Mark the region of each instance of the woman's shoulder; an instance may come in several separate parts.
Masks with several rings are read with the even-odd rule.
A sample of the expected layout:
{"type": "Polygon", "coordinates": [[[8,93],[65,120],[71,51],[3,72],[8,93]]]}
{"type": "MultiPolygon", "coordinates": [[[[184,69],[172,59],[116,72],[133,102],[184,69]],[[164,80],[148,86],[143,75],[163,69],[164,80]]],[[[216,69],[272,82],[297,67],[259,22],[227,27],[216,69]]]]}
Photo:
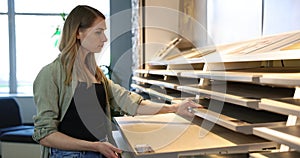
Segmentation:
{"type": "Polygon", "coordinates": [[[41,71],[57,71],[61,69],[62,69],[62,65],[61,61],[59,57],[58,57],[55,59],[50,63],[49,63],[46,65],[42,67],[41,71]]]}
{"type": "Polygon", "coordinates": [[[38,77],[44,76],[41,78],[54,78],[56,75],[56,77],[60,76],[60,75],[63,71],[62,64],[59,58],[56,58],[55,60],[48,64],[42,67],[37,76],[38,77]]]}
{"type": "Polygon", "coordinates": [[[64,74],[63,73],[62,65],[59,58],[56,58],[54,61],[44,66],[39,72],[36,77],[34,81],[35,84],[43,84],[51,82],[51,83],[55,83],[59,84],[63,78],[64,74]]]}

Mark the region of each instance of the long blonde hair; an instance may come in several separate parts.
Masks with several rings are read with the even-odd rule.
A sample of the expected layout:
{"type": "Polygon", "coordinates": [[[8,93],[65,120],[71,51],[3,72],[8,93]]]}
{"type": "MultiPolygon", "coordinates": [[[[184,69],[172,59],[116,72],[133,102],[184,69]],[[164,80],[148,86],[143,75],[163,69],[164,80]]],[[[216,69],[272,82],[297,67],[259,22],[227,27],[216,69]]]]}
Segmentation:
{"type": "Polygon", "coordinates": [[[76,62],[78,59],[78,51],[80,47],[80,41],[76,37],[78,33],[79,29],[86,29],[92,26],[95,20],[99,17],[103,18],[105,21],[105,16],[101,12],[96,9],[86,5],[79,5],[73,9],[69,14],[66,19],[63,29],[62,35],[59,47],[60,52],[61,52],[60,56],[64,69],[66,72],[66,78],[64,82],[68,86],[72,81],[72,73],[76,73],[76,75],[80,75],[82,79],[88,83],[88,85],[91,85],[92,81],[88,74],[90,73],[95,74],[96,81],[100,82],[105,76],[97,64],[95,58],[94,53],[88,53],[88,54],[84,62],[76,62]],[[88,69],[78,68],[75,67],[82,67],[82,65],[78,65],[75,63],[84,63],[88,69]]]}

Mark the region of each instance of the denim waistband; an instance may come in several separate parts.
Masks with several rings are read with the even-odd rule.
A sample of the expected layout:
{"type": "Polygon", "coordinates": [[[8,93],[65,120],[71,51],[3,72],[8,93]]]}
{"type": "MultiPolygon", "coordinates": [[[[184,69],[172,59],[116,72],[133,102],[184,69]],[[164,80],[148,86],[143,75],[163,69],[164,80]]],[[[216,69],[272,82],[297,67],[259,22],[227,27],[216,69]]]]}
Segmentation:
{"type": "Polygon", "coordinates": [[[63,150],[55,148],[50,148],[49,153],[50,151],[50,158],[103,158],[105,157],[101,154],[97,152],[87,151],[77,151],[67,150],[63,150]]]}

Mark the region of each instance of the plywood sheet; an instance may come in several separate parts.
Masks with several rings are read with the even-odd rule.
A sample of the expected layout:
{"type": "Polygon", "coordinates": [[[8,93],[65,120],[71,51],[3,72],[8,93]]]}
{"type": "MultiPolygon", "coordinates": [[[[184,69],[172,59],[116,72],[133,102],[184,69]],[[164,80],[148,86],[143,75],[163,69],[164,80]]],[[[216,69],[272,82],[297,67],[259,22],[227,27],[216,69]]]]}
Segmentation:
{"type": "Polygon", "coordinates": [[[147,116],[125,117],[119,117],[115,118],[115,119],[121,130],[123,134],[126,138],[132,149],[134,149],[136,145],[146,144],[151,146],[155,153],[172,152],[191,150],[198,150],[202,149],[223,147],[230,146],[235,146],[236,144],[204,129],[197,125],[193,124],[189,121],[175,114],[159,114],[161,115],[147,116]]]}
{"type": "Polygon", "coordinates": [[[287,126],[270,128],[262,127],[254,128],[254,134],[263,138],[264,138],[280,143],[284,144],[294,149],[299,150],[300,148],[300,126],[298,125],[294,125],[296,126],[287,126]]]}

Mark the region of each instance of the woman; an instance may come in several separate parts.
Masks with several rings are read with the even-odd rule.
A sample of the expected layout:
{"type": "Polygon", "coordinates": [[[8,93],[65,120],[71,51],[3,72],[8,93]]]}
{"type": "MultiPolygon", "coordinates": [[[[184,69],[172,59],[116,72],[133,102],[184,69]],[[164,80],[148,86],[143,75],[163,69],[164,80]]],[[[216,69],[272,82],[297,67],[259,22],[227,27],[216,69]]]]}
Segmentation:
{"type": "Polygon", "coordinates": [[[185,101],[179,104],[175,104],[171,105],[156,103],[143,99],[140,95],[130,92],[109,80],[105,76],[96,63],[94,53],[100,52],[107,39],[104,32],[106,30],[105,17],[101,12],[89,6],[81,5],[74,8],[68,16],[65,22],[59,49],[61,53],[53,62],[43,67],[35,79],[33,88],[34,92],[34,99],[37,106],[37,114],[34,118],[35,128],[33,138],[43,146],[42,157],[101,157],[116,158],[122,151],[109,142],[113,142],[111,135],[110,110],[116,108],[120,108],[129,115],[166,113],[171,112],[178,112],[182,114],[189,114],[187,108],[190,107],[199,107],[201,106],[189,101],[185,101]]]}

